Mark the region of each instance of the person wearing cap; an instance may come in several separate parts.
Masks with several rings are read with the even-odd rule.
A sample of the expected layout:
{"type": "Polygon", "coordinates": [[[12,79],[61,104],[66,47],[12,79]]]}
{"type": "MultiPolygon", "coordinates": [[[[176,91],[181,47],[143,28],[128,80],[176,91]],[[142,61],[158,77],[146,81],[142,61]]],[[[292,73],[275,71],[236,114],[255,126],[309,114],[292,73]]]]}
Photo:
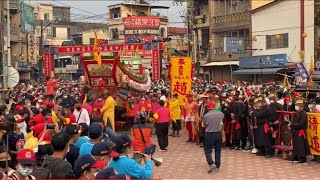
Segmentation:
{"type": "Polygon", "coordinates": [[[119,179],[126,180],[130,179],[130,177],[124,174],[119,174],[116,172],[115,172],[114,168],[107,168],[102,170],[96,175],[96,179],[116,179],[121,180],[119,179]]]}
{"type": "Polygon", "coordinates": [[[86,143],[90,141],[90,138],[88,136],[88,128],[89,126],[85,123],[80,123],[79,125],[78,123],[80,130],[80,136],[78,140],[76,141],[74,145],[80,149],[82,145],[82,144],[86,143]]]}
{"type": "Polygon", "coordinates": [[[222,137],[222,133],[221,133],[223,126],[224,114],[221,112],[216,111],[216,104],[213,102],[209,102],[207,103],[208,113],[204,115],[203,120],[201,125],[205,127],[205,136],[204,151],[208,165],[209,165],[208,172],[209,173],[211,173],[214,169],[218,170],[220,168],[221,162],[221,155],[222,137]],[[215,148],[215,161],[212,160],[212,149],[215,148]]]}
{"type": "Polygon", "coordinates": [[[73,144],[79,139],[80,132],[81,134],[79,126],[76,124],[72,124],[68,126],[67,126],[64,131],[65,135],[68,136],[69,140],[69,150],[66,155],[66,159],[72,166],[73,168],[74,164],[74,163],[79,156],[79,153],[80,149],[73,144]]]}
{"type": "Polygon", "coordinates": [[[41,167],[48,169],[51,173],[52,177],[52,179],[64,179],[73,178],[74,176],[73,172],[72,171],[72,166],[69,162],[65,161],[65,159],[66,155],[69,150],[69,140],[68,136],[67,136],[61,132],[59,132],[52,137],[51,145],[52,145],[54,151],[52,155],[50,156],[45,157],[41,165],[41,167]]]}
{"type": "Polygon", "coordinates": [[[91,124],[88,129],[88,133],[90,140],[90,141],[83,144],[81,146],[79,155],[81,156],[87,154],[91,154],[91,151],[95,143],[101,142],[102,137],[103,133],[103,128],[101,124],[97,122],[95,122],[91,124]]]}
{"type": "Polygon", "coordinates": [[[180,136],[179,133],[179,132],[181,129],[181,112],[180,103],[178,98],[178,94],[177,93],[173,94],[172,100],[169,103],[170,114],[172,122],[172,129],[173,131],[171,135],[169,135],[174,137],[176,136],[180,136]]]}
{"type": "Polygon", "coordinates": [[[100,171],[107,166],[107,163],[104,161],[99,161],[95,159],[92,155],[88,154],[84,155],[79,157],[75,162],[73,170],[75,174],[76,178],[81,179],[95,179],[95,178],[99,171],[100,171]]]}
{"type": "Polygon", "coordinates": [[[114,99],[111,95],[111,93],[112,92],[108,91],[106,93],[106,98],[104,106],[100,110],[103,115],[104,125],[107,127],[109,127],[109,123],[111,127],[115,132],[115,121],[114,121],[116,101],[114,99]]]}
{"type": "Polygon", "coordinates": [[[36,179],[35,177],[31,175],[33,171],[33,168],[36,163],[35,157],[35,153],[30,149],[21,149],[17,154],[17,160],[18,162],[15,168],[16,169],[13,173],[9,175],[8,179],[18,180],[19,179],[24,179],[28,180],[32,179],[36,179]]]}
{"type": "Polygon", "coordinates": [[[296,114],[294,115],[290,124],[289,125],[290,129],[292,129],[293,134],[293,138],[292,142],[293,146],[292,157],[291,161],[297,162],[303,164],[304,164],[308,161],[306,161],[306,156],[310,154],[310,151],[306,134],[306,130],[308,126],[307,114],[304,108],[304,102],[302,98],[297,98],[295,105],[296,114]]]}
{"type": "Polygon", "coordinates": [[[144,167],[139,164],[136,160],[132,159],[133,155],[133,151],[132,146],[134,146],[138,143],[134,140],[131,140],[127,134],[123,134],[123,135],[118,137],[114,142],[116,146],[115,147],[116,151],[121,155],[117,158],[113,158],[110,162],[109,167],[111,167],[115,169],[119,174],[124,174],[130,176],[130,178],[135,179],[148,179],[152,178],[153,171],[153,167],[151,159],[151,156],[145,154],[144,157],[145,161],[145,165],[144,167]]]}
{"type": "Polygon", "coordinates": [[[254,111],[253,114],[256,118],[258,127],[257,146],[259,152],[255,155],[260,156],[264,156],[267,158],[272,158],[273,156],[273,151],[271,145],[271,137],[272,139],[271,133],[270,124],[272,116],[272,111],[270,107],[267,103],[266,98],[265,99],[263,95],[258,98],[258,105],[260,109],[258,111],[254,111]]]}
{"type": "Polygon", "coordinates": [[[111,149],[110,144],[111,143],[103,142],[99,142],[94,145],[91,151],[91,155],[98,161],[105,161],[107,165],[110,162],[111,158],[115,158],[119,157],[119,154],[111,149]]]}

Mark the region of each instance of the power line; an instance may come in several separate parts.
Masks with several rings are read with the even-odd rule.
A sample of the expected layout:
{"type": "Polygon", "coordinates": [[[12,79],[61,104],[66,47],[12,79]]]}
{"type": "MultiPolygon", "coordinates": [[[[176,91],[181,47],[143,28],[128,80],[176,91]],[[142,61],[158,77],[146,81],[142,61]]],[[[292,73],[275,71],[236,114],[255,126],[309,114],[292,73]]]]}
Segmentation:
{"type": "Polygon", "coordinates": [[[91,12],[85,10],[72,6],[69,5],[58,1],[59,0],[53,0],[54,2],[67,6],[78,10],[84,12],[89,13],[87,14],[98,15],[91,12]]]}

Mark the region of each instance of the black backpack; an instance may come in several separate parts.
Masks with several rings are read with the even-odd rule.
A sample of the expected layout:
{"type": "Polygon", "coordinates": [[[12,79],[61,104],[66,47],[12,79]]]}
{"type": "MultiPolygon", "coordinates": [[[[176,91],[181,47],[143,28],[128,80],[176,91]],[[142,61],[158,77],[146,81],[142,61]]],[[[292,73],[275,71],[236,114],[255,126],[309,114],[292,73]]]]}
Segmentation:
{"type": "Polygon", "coordinates": [[[35,166],[33,169],[32,175],[37,179],[52,179],[52,172],[55,167],[60,163],[64,161],[61,159],[59,159],[54,162],[55,163],[50,163],[50,165],[49,166],[45,166],[43,162],[42,162],[41,166],[35,166]]]}

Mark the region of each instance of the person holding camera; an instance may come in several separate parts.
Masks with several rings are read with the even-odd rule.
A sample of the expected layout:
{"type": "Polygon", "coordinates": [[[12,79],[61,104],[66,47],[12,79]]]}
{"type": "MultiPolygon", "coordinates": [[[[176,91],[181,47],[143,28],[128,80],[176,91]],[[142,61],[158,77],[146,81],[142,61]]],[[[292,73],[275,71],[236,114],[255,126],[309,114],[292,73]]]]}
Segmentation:
{"type": "Polygon", "coordinates": [[[109,167],[111,167],[115,169],[119,174],[124,174],[130,176],[130,178],[135,179],[148,179],[152,178],[153,170],[153,165],[151,160],[151,156],[145,154],[144,157],[146,163],[144,167],[139,164],[138,163],[138,162],[133,159],[132,158],[134,153],[132,147],[136,145],[138,143],[134,140],[131,140],[127,134],[118,137],[114,142],[116,146],[115,147],[116,151],[121,155],[117,158],[113,158],[110,162],[109,167]]]}
{"type": "Polygon", "coordinates": [[[60,110],[60,112],[56,113],[57,116],[60,121],[63,125],[64,126],[68,126],[68,125],[76,123],[76,119],[73,113],[72,113],[73,108],[72,104],[68,103],[62,105],[63,109],[60,110]]]}

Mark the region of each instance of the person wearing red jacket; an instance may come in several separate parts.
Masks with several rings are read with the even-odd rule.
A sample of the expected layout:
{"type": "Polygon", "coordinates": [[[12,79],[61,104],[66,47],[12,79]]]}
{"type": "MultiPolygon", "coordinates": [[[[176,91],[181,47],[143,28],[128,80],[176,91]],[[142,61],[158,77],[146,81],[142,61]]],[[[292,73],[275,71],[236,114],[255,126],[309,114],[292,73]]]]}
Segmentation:
{"type": "Polygon", "coordinates": [[[46,95],[51,95],[53,98],[56,94],[56,84],[61,80],[59,79],[53,79],[49,77],[48,76],[46,80],[47,80],[46,84],[47,88],[46,95]]]}
{"type": "Polygon", "coordinates": [[[199,127],[198,121],[199,117],[198,112],[198,105],[194,102],[192,94],[187,96],[187,101],[184,106],[183,109],[183,116],[186,126],[187,132],[188,130],[188,135],[189,139],[185,142],[197,142],[198,140],[197,133],[198,135],[198,125],[199,127]]]}

